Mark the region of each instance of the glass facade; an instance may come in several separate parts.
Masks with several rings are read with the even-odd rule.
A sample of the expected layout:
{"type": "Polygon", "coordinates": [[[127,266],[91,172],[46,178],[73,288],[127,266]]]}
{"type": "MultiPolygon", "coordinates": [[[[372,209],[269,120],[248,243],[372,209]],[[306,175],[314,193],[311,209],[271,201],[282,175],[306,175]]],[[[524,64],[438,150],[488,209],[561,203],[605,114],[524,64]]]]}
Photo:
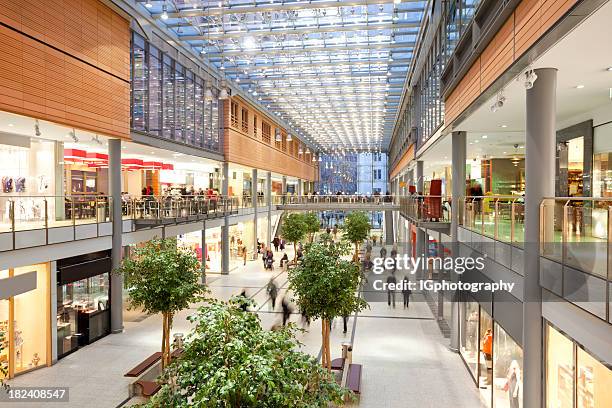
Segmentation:
{"type": "Polygon", "coordinates": [[[519,344],[475,301],[466,299],[460,303],[460,353],[469,371],[477,384],[481,399],[487,407],[500,408],[522,408],[523,351],[519,344]]]}
{"type": "Polygon", "coordinates": [[[549,324],[546,327],[546,364],[545,368],[546,380],[546,408],[595,408],[612,406],[612,370],[603,364],[563,334],[549,324]]]}
{"type": "Polygon", "coordinates": [[[83,279],[63,285],[58,285],[57,290],[57,339],[58,355],[61,357],[109,333],[109,316],[110,309],[109,298],[110,292],[109,273],[105,273],[92,277],[83,279]]]}
{"type": "Polygon", "coordinates": [[[202,78],[167,54],[161,51],[138,34],[132,32],[131,70],[132,74],[131,104],[132,108],[131,123],[132,130],[219,153],[222,149],[218,117],[219,113],[218,90],[210,82],[202,78]],[[206,100],[205,96],[207,87],[213,93],[213,101],[206,100]]]}

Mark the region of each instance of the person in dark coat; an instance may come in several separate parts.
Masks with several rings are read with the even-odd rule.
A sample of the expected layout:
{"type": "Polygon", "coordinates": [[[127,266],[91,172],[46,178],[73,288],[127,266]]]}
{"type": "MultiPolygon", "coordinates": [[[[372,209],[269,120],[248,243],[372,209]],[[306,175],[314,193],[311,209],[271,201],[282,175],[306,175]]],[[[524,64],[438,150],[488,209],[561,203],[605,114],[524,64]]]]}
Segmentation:
{"type": "Polygon", "coordinates": [[[272,243],[274,247],[276,252],[279,250],[280,242],[280,238],[279,240],[278,236],[275,236],[272,242],[272,243]]]}
{"type": "Polygon", "coordinates": [[[290,316],[293,311],[286,298],[283,298],[281,305],[282,306],[283,322],[283,326],[285,326],[290,317],[290,316]]]}
{"type": "Polygon", "coordinates": [[[271,278],[267,286],[267,292],[269,296],[271,301],[272,309],[273,311],[275,308],[276,300],[278,293],[278,287],[275,282],[273,278],[271,278]]]}
{"type": "Polygon", "coordinates": [[[403,302],[404,308],[408,309],[409,307],[410,296],[412,292],[409,287],[408,282],[409,284],[409,280],[407,276],[405,276],[402,282],[403,284],[402,288],[403,302]]]}

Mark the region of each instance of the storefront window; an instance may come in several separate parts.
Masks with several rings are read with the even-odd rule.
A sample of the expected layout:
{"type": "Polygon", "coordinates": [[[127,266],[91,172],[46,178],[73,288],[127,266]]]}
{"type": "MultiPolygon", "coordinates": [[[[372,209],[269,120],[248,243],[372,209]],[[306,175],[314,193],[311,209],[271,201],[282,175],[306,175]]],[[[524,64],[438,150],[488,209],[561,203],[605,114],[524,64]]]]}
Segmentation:
{"type": "Polygon", "coordinates": [[[57,310],[58,355],[62,356],[103,336],[108,333],[108,311],[110,307],[109,302],[109,273],[99,275],[58,286],[57,290],[58,312],[57,310]]]}
{"type": "Polygon", "coordinates": [[[49,290],[49,279],[48,264],[40,264],[14,269],[14,276],[36,272],[36,289],[14,296],[13,341],[14,372],[18,373],[46,365],[49,338],[48,333],[50,329],[49,290]]]}
{"type": "MultiPolygon", "coordinates": [[[[9,359],[10,355],[9,350],[9,300],[4,299],[0,301],[0,378],[4,378],[8,377],[9,363],[9,359]]],[[[4,278],[3,273],[6,272],[8,278],[8,271],[4,271],[0,271],[0,279],[4,278]]]]}
{"type": "Polygon", "coordinates": [[[612,371],[594,358],[589,354],[580,348],[577,348],[577,408],[587,408],[612,407],[612,371]]]}
{"type": "Polygon", "coordinates": [[[187,69],[186,74],[185,102],[185,142],[190,145],[198,145],[194,139],[194,135],[195,107],[194,94],[195,90],[194,77],[193,73],[187,69]]]}
{"type": "Polygon", "coordinates": [[[553,328],[549,325],[547,329],[546,370],[546,408],[573,408],[574,378],[573,344],[569,339],[553,328]]]}
{"type": "Polygon", "coordinates": [[[523,353],[522,349],[505,331],[499,324],[495,323],[494,341],[493,370],[493,392],[494,408],[522,408],[522,402],[523,353]]]}
{"type": "Polygon", "coordinates": [[[490,406],[491,397],[492,393],[493,377],[493,321],[490,315],[481,308],[480,315],[480,321],[479,332],[480,334],[479,379],[478,383],[483,400],[490,406]]]}
{"type": "Polygon", "coordinates": [[[473,377],[476,378],[478,374],[478,342],[479,308],[478,303],[471,301],[466,301],[461,303],[461,343],[460,352],[470,371],[473,377]]]}

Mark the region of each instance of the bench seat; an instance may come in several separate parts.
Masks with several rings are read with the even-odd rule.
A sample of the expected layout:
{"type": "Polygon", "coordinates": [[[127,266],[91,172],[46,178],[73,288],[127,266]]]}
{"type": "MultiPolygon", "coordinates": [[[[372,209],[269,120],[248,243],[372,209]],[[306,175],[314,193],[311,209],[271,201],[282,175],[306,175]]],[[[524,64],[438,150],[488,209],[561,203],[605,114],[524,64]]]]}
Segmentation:
{"type": "Polygon", "coordinates": [[[142,362],[130,370],[130,371],[123,376],[127,377],[137,377],[139,376],[156,363],[161,360],[162,353],[159,352],[154,353],[142,362]]]}
{"type": "Polygon", "coordinates": [[[361,379],[362,365],[358,364],[349,364],[348,369],[346,384],[347,388],[352,391],[356,394],[360,394],[361,379]]]}
{"type": "Polygon", "coordinates": [[[134,383],[136,385],[140,386],[141,390],[142,396],[149,397],[153,395],[158,392],[161,388],[161,386],[159,383],[152,381],[139,380],[134,383]]]}

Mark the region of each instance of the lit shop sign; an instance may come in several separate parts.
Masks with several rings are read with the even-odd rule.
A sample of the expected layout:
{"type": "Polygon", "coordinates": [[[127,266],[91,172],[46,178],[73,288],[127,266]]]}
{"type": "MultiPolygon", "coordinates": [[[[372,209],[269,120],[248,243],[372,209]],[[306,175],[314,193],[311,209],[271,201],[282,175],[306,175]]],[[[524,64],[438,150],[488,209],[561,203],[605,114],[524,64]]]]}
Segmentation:
{"type": "MultiPolygon", "coordinates": [[[[66,163],[86,165],[91,168],[108,168],[108,155],[103,153],[89,152],[79,149],[64,149],[64,162],[66,163]]],[[[121,160],[122,168],[124,170],[130,171],[135,170],[174,170],[174,165],[173,164],[154,161],[143,161],[142,159],[132,158],[125,158],[121,160]]]]}

